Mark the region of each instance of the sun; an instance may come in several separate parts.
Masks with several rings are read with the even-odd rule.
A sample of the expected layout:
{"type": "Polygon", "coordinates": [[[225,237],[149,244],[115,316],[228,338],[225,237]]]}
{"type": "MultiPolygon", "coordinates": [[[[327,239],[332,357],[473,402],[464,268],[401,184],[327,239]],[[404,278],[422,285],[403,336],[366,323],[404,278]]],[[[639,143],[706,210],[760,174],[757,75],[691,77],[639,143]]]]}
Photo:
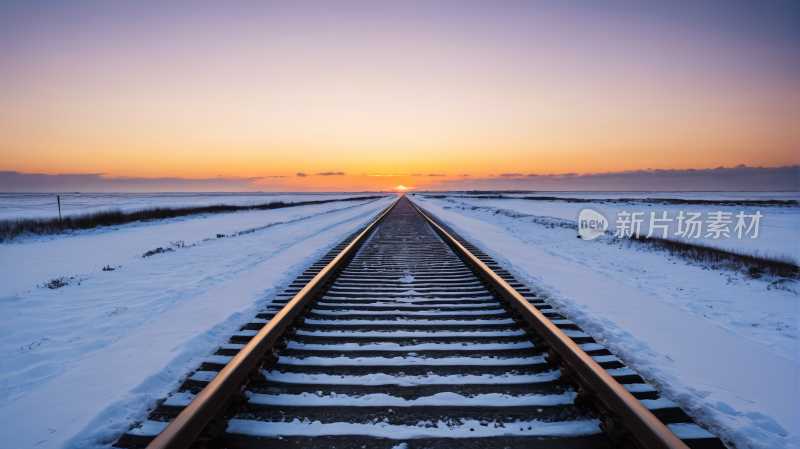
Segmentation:
{"type": "Polygon", "coordinates": [[[408,190],[408,188],[402,185],[400,185],[395,188],[392,190],[403,191],[408,190]]]}

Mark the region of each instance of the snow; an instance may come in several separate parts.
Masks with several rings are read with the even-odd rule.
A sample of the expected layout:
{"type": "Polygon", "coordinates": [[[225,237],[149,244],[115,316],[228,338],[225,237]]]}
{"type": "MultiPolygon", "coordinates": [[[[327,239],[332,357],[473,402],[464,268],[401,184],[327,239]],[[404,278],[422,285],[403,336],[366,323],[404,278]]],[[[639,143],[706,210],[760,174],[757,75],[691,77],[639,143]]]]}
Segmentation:
{"type": "Polygon", "coordinates": [[[591,337],[591,336],[583,332],[578,330],[562,329],[562,331],[566,336],[576,338],[586,338],[591,337]]]}
{"type": "Polygon", "coordinates": [[[691,423],[678,423],[674,424],[668,424],[667,427],[677,436],[682,439],[701,439],[713,437],[714,435],[695,424],[691,423]]]}
{"type": "MultiPolygon", "coordinates": [[[[318,205],[302,206],[260,211],[248,211],[232,213],[197,215],[145,223],[137,222],[115,227],[99,228],[62,235],[24,237],[15,239],[16,243],[0,245],[3,256],[0,265],[3,269],[3,282],[0,288],[0,298],[6,298],[32,289],[51,279],[63,276],[81,278],[100,274],[119,275],[120,271],[104,274],[101,270],[105,265],[123,266],[123,271],[135,258],[150,250],[161,247],[172,248],[177,252],[193,251],[193,249],[174,246],[173,243],[187,246],[196,245],[229,250],[226,238],[218,239],[217,234],[230,235],[242,231],[272,225],[289,224],[293,222],[308,220],[319,215],[344,210],[355,210],[357,204],[332,202],[318,205]]],[[[232,253],[227,257],[238,259],[256,253],[246,250],[239,253],[232,253]]],[[[176,260],[168,255],[154,255],[147,259],[160,259],[176,260]]],[[[242,242],[249,241],[249,234],[230,238],[242,242]]],[[[266,233],[277,236],[285,226],[273,233],[266,233]]],[[[316,223],[299,225],[314,228],[316,223]]],[[[276,241],[277,248],[286,245],[276,241]]],[[[380,203],[385,204],[388,198],[380,203]]]]}
{"type": "MultiPolygon", "coordinates": [[[[422,376],[408,375],[392,375],[381,373],[377,373],[358,376],[343,376],[323,374],[289,373],[282,373],[278,371],[263,371],[269,381],[288,383],[335,385],[392,385],[405,386],[428,385],[503,384],[513,384],[547,382],[555,380],[560,376],[560,372],[554,371],[535,374],[528,374],[520,375],[509,373],[501,375],[486,374],[480,375],[451,375],[443,376],[430,373],[422,376]]],[[[607,370],[609,373],[613,370],[607,370]]]]}
{"type": "MultiPolygon", "coordinates": [[[[61,211],[64,216],[94,212],[110,209],[119,209],[127,211],[160,206],[180,207],[193,206],[206,206],[219,204],[245,206],[281,201],[286,202],[298,202],[328,200],[364,196],[370,195],[365,193],[189,193],[157,193],[147,194],[125,193],[60,193],[61,211]]],[[[32,193],[0,193],[0,219],[11,218],[58,217],[58,204],[56,194],[32,193]]]]}
{"type": "MultiPolygon", "coordinates": [[[[353,310],[314,310],[314,314],[319,315],[333,315],[337,316],[348,315],[399,315],[418,316],[431,315],[432,312],[436,312],[436,310],[422,311],[401,311],[397,310],[389,311],[361,310],[363,311],[353,310]]],[[[466,311],[448,311],[442,313],[449,316],[462,315],[479,315],[477,316],[497,314],[496,315],[505,313],[505,311],[501,309],[492,309],[490,310],[466,311]]]]}
{"type": "Polygon", "coordinates": [[[227,364],[234,357],[230,356],[212,355],[204,359],[204,363],[222,364],[223,365],[227,364]]]}
{"type": "Polygon", "coordinates": [[[652,410],[668,408],[673,408],[678,407],[676,403],[666,398],[661,397],[657,399],[645,399],[640,401],[647,409],[652,410]]]}
{"type": "Polygon", "coordinates": [[[141,427],[133,429],[128,433],[133,435],[148,436],[155,436],[160,433],[168,426],[169,422],[162,422],[150,421],[148,420],[143,423],[141,427]]]}
{"type": "MultiPolygon", "coordinates": [[[[699,424],[731,446],[759,448],[800,448],[800,389],[797,381],[800,376],[798,317],[800,310],[797,281],[780,282],[767,276],[757,280],[738,272],[673,258],[669,254],[641,249],[638,245],[616,244],[603,237],[590,241],[576,239],[576,230],[537,224],[534,219],[574,221],[580,210],[590,204],[542,201],[421,198],[420,194],[411,198],[493,258],[567,318],[577,324],[670,400],[682,406],[699,424]]],[[[798,254],[800,236],[800,208],[759,207],[764,217],[758,239],[722,239],[720,245],[798,254]]],[[[723,209],[717,206],[692,206],[692,210],[712,211],[723,209]]],[[[679,210],[681,206],[654,206],[641,209],[679,210]]],[[[678,431],[693,433],[703,429],[689,426],[678,431]]],[[[625,191],[618,196],[635,196],[625,191]]],[[[574,191],[568,197],[579,197],[574,191]]]]}
{"type": "MultiPolygon", "coordinates": [[[[242,347],[225,343],[231,335],[254,335],[256,331],[237,331],[310,264],[392,202],[392,197],[373,202],[335,203],[270,210],[194,216],[44,237],[24,236],[0,248],[0,420],[5,423],[4,444],[10,447],[75,448],[106,446],[138,421],[145,424],[133,432],[153,436],[167,424],[146,421],[147,410],[172,392],[204,361],[224,364],[231,357],[211,355],[220,344],[233,350],[242,347]],[[36,287],[63,275],[70,285],[54,290],[36,287]],[[161,247],[175,250],[142,258],[143,253],[161,247]]],[[[592,336],[599,342],[579,345],[586,350],[609,349],[615,356],[594,356],[598,361],[622,360],[628,367],[605,370],[614,377],[638,372],[649,383],[624,386],[631,391],[659,390],[664,398],[642,402],[652,409],[680,405],[706,429],[736,447],[800,448],[798,295],[796,283],[746,277],[742,273],[691,263],[601,238],[590,242],[575,238],[575,230],[539,224],[573,221],[584,204],[528,200],[426,199],[419,194],[413,198],[499,262],[553,307],[586,332],[564,330],[570,336],[592,336]]],[[[469,437],[499,435],[507,430],[466,423],[458,428],[441,422],[430,427],[308,422],[250,423],[233,420],[231,429],[255,435],[363,434],[398,439],[436,436],[469,437]]],[[[560,373],[486,375],[418,376],[376,374],[347,377],[266,371],[271,380],[290,383],[381,385],[514,384],[555,380],[560,373]]],[[[307,319],[310,324],[374,325],[401,324],[437,326],[505,323],[509,320],[484,318],[503,310],[447,311],[447,306],[435,305],[428,311],[404,311],[405,319],[385,319],[393,310],[314,311],[333,319],[307,319]],[[346,320],[347,315],[376,316],[377,320],[346,320]]],[[[111,197],[124,209],[160,204],[206,204],[329,199],[322,195],[190,195],[179,201],[168,195],[61,197],[68,213],[108,208],[111,197]]],[[[717,242],[731,247],[792,254],[800,253],[800,208],[759,207],[764,217],[759,239],[724,239],[717,242]]],[[[376,366],[396,364],[401,357],[344,357],[351,350],[397,351],[398,345],[386,342],[363,346],[355,343],[318,345],[322,350],[343,351],[339,357],[280,358],[286,364],[323,366],[328,363],[376,366]]],[[[53,216],[51,196],[20,198],[0,194],[0,216],[53,216]],[[41,207],[41,211],[21,214],[13,208],[41,207]]],[[[542,363],[539,358],[421,357],[411,353],[402,360],[420,366],[542,363]]],[[[709,434],[695,424],[670,424],[681,438],[702,438],[709,434]]],[[[488,349],[492,345],[423,343],[413,349],[488,349]]],[[[563,423],[564,431],[598,432],[595,421],[563,423]]],[[[796,191],[781,194],[737,193],[728,197],[797,199],[796,191]]],[[[190,393],[174,393],[167,404],[179,406],[192,399],[190,393]]],[[[690,207],[636,205],[639,209],[675,212],[690,207]]],[[[560,431],[533,419],[531,434],[560,431]]],[[[201,370],[190,377],[209,382],[217,373],[201,370]]],[[[457,334],[418,332],[403,332],[406,337],[457,334]]],[[[392,307],[404,306],[419,299],[398,297],[392,307]]],[[[401,282],[419,282],[403,272],[397,275],[401,282]]],[[[728,210],[714,206],[693,206],[691,210],[728,210]]],[[[363,401],[367,399],[337,397],[340,401],[363,401]]],[[[626,191],[616,197],[637,197],[626,191]]],[[[657,197],[645,192],[638,197],[657,197]]]]}
{"type": "MultiPolygon", "coordinates": [[[[334,303],[338,306],[343,305],[357,306],[368,305],[392,305],[394,306],[401,305],[405,307],[414,305],[406,303],[419,303],[425,306],[424,303],[434,301],[441,301],[448,300],[453,301],[453,298],[441,297],[433,297],[429,298],[423,297],[394,297],[388,302],[385,297],[391,297],[391,293],[387,293],[384,297],[379,298],[361,297],[355,298],[341,294],[333,295],[324,295],[322,299],[335,300],[351,300],[356,299],[360,301],[377,301],[369,304],[361,303],[347,304],[349,303],[334,303]]],[[[488,296],[474,296],[467,299],[472,300],[492,300],[494,297],[488,296]]],[[[450,293],[452,292],[432,292],[424,294],[437,294],[450,293]]],[[[326,305],[333,305],[333,303],[319,303],[326,305]]],[[[429,305],[425,307],[431,307],[429,305]]]]}
{"type": "Polygon", "coordinates": [[[476,337],[489,337],[518,336],[525,335],[524,331],[520,329],[508,329],[496,331],[465,331],[463,332],[453,331],[356,331],[352,332],[348,331],[315,331],[297,330],[298,335],[324,337],[369,338],[374,337],[390,337],[394,338],[401,337],[461,337],[465,336],[476,337]]]}
{"type": "Polygon", "coordinates": [[[381,308],[395,308],[399,306],[406,308],[412,308],[429,309],[434,308],[438,309],[457,308],[483,308],[496,307],[496,303],[474,304],[460,304],[456,303],[452,304],[437,304],[433,305],[425,304],[409,304],[405,303],[401,304],[394,302],[357,303],[330,303],[321,301],[317,304],[323,306],[339,306],[381,308]]]}
{"type": "MultiPolygon", "coordinates": [[[[689,212],[702,212],[701,219],[703,223],[700,239],[686,239],[692,243],[701,243],[725,248],[749,251],[759,250],[759,253],[785,253],[795,256],[800,255],[800,235],[797,231],[800,223],[800,207],[725,206],[670,205],[631,203],[571,203],[559,201],[534,201],[518,199],[480,199],[459,197],[448,200],[428,200],[456,212],[461,208],[484,207],[514,216],[523,214],[542,219],[553,219],[558,222],[564,220],[576,223],[580,210],[589,207],[602,213],[609,222],[607,234],[612,235],[617,228],[617,213],[622,212],[645,212],[640,218],[644,220],[641,226],[642,233],[646,236],[649,231],[650,212],[656,212],[656,218],[661,218],[664,211],[668,213],[667,217],[674,220],[668,223],[668,237],[675,239],[678,225],[677,217],[680,211],[689,212]],[[706,237],[708,213],[718,211],[731,213],[729,219],[733,221],[728,225],[730,238],[721,237],[717,239],[706,237]],[[751,215],[759,211],[764,216],[760,220],[758,238],[751,239],[752,233],[739,239],[734,232],[737,220],[735,216],[741,211],[751,215]]],[[[663,232],[655,228],[654,235],[661,236],[663,232]]],[[[627,199],[633,196],[621,195],[627,199]]],[[[790,199],[800,199],[796,196],[790,199]]]]}
{"type": "Polygon", "coordinates": [[[641,384],[628,384],[622,385],[626,390],[632,393],[651,392],[655,392],[655,389],[649,385],[639,383],[641,384]]]}
{"type": "Polygon", "coordinates": [[[601,356],[592,356],[593,360],[599,363],[610,362],[618,361],[618,360],[615,356],[611,355],[603,355],[601,356]]]}
{"type": "Polygon", "coordinates": [[[321,344],[305,344],[294,341],[289,341],[286,348],[293,349],[333,351],[406,351],[412,348],[415,350],[444,350],[448,351],[459,350],[467,350],[474,351],[516,349],[529,348],[534,346],[530,341],[507,343],[419,343],[412,345],[387,342],[365,343],[321,344]]]}
{"type": "Polygon", "coordinates": [[[531,394],[515,396],[497,393],[473,395],[469,397],[450,392],[443,392],[410,400],[386,394],[368,394],[360,396],[351,396],[333,393],[325,396],[309,393],[305,393],[297,395],[287,394],[270,395],[262,394],[253,394],[248,402],[253,404],[295,406],[361,406],[386,407],[439,406],[500,406],[504,407],[527,406],[550,406],[568,404],[572,404],[575,396],[575,392],[565,391],[564,393],[551,395],[531,394]]]}
{"type": "Polygon", "coordinates": [[[444,325],[448,326],[459,325],[467,326],[487,324],[510,324],[514,321],[509,318],[492,319],[486,320],[481,319],[463,320],[421,320],[401,319],[388,320],[328,320],[306,319],[305,323],[316,325],[375,325],[379,326],[400,324],[417,325],[426,325],[435,326],[444,325]]]}
{"type": "MultiPolygon", "coordinates": [[[[394,425],[381,421],[373,424],[335,423],[324,424],[319,421],[300,420],[296,419],[290,422],[280,422],[276,423],[234,419],[229,422],[227,432],[231,433],[258,436],[307,436],[330,435],[362,435],[393,439],[424,438],[472,438],[508,435],[521,436],[537,436],[584,435],[600,433],[597,420],[581,420],[554,422],[545,422],[537,420],[527,421],[518,421],[497,426],[493,421],[484,426],[477,420],[465,419],[459,420],[460,424],[440,422],[428,426],[422,421],[418,426],[394,425]]],[[[144,423],[153,436],[165,427],[157,423],[149,424],[144,423]]]]}
{"type": "Polygon", "coordinates": [[[23,238],[20,243],[0,245],[0,399],[0,419],[4,424],[4,446],[19,448],[82,448],[109,443],[147,417],[148,409],[177,388],[189,374],[272,299],[277,292],[336,244],[372,219],[395,199],[391,196],[377,201],[337,203],[191,217],[41,238],[23,238]],[[69,285],[55,290],[36,286],[57,276],[74,276],[69,285]],[[186,244],[169,252],[141,258],[142,253],[181,240],[186,244]],[[218,233],[229,235],[253,228],[263,229],[236,237],[215,238],[218,233]],[[116,267],[116,271],[100,271],[105,265],[116,267]]]}
{"type": "Polygon", "coordinates": [[[296,358],[284,356],[280,357],[280,363],[284,365],[329,366],[394,366],[402,364],[409,365],[436,366],[496,365],[526,365],[544,363],[544,356],[520,358],[503,358],[483,356],[479,358],[475,357],[451,357],[437,358],[406,355],[399,357],[313,357],[296,358]]]}

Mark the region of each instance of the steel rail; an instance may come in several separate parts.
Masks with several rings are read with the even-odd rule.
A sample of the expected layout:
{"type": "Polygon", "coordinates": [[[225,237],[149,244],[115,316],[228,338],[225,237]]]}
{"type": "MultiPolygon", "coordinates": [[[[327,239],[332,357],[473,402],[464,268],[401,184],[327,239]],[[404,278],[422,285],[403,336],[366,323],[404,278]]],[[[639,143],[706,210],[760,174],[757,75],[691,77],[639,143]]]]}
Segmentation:
{"type": "Polygon", "coordinates": [[[195,442],[223,405],[230,401],[237,389],[241,391],[246,384],[242,384],[267,352],[273,346],[284,331],[330,278],[357,250],[399,201],[401,197],[393,203],[325,267],[272,318],[237,354],[189,404],[146,448],[151,449],[186,449],[195,442]]]}
{"type": "Polygon", "coordinates": [[[565,376],[575,378],[584,390],[580,397],[591,396],[592,400],[599,400],[612,412],[619,416],[629,432],[633,443],[640,449],[689,449],[680,439],[575,343],[513,288],[470,252],[433,220],[429,214],[411,201],[412,205],[418,210],[440,237],[464,257],[465,261],[476,269],[525,319],[537,333],[567,366],[560,368],[565,376]]]}

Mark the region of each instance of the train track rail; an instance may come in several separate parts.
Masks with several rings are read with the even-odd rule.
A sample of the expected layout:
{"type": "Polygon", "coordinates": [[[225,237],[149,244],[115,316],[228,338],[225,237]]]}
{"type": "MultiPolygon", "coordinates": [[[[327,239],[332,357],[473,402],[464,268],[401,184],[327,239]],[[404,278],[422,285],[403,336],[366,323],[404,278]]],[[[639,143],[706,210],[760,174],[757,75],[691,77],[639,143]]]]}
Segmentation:
{"type": "Polygon", "coordinates": [[[198,447],[240,448],[283,447],[391,448],[402,444],[421,448],[484,447],[602,448],[621,447],[658,448],[664,447],[723,448],[722,442],[697,426],[677,405],[662,397],[602,346],[562,316],[491,259],[403,196],[367,228],[356,232],[302,274],[283,294],[236,334],[151,413],[147,421],[121,437],[113,446],[128,448],[175,448],[198,447]]]}

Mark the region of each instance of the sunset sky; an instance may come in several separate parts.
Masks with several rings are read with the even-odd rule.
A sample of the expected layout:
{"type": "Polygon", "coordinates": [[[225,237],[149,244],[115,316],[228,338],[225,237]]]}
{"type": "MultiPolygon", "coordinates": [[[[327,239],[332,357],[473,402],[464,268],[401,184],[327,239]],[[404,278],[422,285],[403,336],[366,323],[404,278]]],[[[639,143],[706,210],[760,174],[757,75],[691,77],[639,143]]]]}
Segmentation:
{"type": "Polygon", "coordinates": [[[470,188],[473,179],[616,172],[798,165],[800,147],[800,3],[792,0],[542,1],[264,2],[38,1],[0,3],[0,171],[28,174],[207,180],[220,177],[233,182],[231,190],[359,190],[396,188],[470,188]]]}

